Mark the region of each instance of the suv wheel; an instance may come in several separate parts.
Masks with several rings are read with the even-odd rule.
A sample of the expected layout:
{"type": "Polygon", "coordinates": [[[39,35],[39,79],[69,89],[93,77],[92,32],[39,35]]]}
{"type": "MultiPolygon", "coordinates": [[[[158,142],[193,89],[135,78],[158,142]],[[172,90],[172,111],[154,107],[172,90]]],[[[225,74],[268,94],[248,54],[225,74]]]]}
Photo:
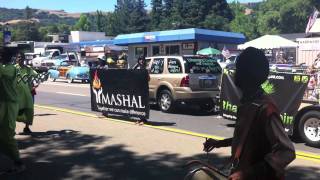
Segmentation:
{"type": "Polygon", "coordinates": [[[301,118],[299,124],[299,133],[301,138],[308,144],[313,146],[320,147],[320,113],[317,111],[312,111],[305,113],[301,118]]]}
{"type": "Polygon", "coordinates": [[[168,90],[162,90],[159,95],[157,101],[161,111],[164,112],[172,112],[173,110],[174,102],[171,92],[168,90]]]}

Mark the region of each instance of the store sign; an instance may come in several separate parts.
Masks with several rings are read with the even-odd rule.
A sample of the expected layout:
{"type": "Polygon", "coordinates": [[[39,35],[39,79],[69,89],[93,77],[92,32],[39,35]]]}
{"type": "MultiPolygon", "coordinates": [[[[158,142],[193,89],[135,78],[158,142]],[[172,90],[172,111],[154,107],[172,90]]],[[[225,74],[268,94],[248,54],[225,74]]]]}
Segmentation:
{"type": "Polygon", "coordinates": [[[156,36],[154,35],[145,35],[144,38],[145,41],[156,41],[156,36]]]}
{"type": "Polygon", "coordinates": [[[150,112],[149,101],[148,74],[147,70],[137,70],[115,69],[91,69],[90,71],[91,103],[91,109],[94,111],[104,112],[110,114],[122,115],[128,117],[149,118],[149,110],[150,112]]]}
{"type": "Polygon", "coordinates": [[[194,43],[183,43],[182,46],[183,50],[194,50],[195,48],[195,47],[194,43]]]}
{"type": "Polygon", "coordinates": [[[104,47],[94,47],[92,48],[93,52],[104,52],[104,47]]]}
{"type": "MultiPolygon", "coordinates": [[[[307,75],[296,74],[276,73],[270,73],[269,77],[267,82],[262,85],[264,91],[268,93],[274,100],[280,111],[280,115],[284,125],[285,125],[285,129],[290,135],[293,132],[294,118],[299,108],[310,77],[307,75]]],[[[236,120],[237,118],[236,116],[238,107],[240,104],[240,93],[233,81],[233,71],[224,70],[221,87],[221,101],[220,103],[221,113],[223,117],[236,120]]]]}

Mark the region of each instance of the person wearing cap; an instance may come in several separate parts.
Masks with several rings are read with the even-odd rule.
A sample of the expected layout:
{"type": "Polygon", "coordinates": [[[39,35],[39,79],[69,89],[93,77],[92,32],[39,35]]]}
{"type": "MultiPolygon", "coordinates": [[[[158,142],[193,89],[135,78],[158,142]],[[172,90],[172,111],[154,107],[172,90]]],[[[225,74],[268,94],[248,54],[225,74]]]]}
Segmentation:
{"type": "Polygon", "coordinates": [[[215,148],[231,146],[232,156],[234,166],[229,179],[232,180],[254,179],[265,180],[277,180],[284,179],[285,173],[285,167],[295,159],[295,150],[293,145],[286,133],[280,116],[280,112],[271,97],[265,94],[261,86],[268,78],[269,72],[269,63],[266,57],[262,51],[252,47],[249,47],[242,52],[236,62],[236,70],[234,80],[236,85],[242,93],[241,104],[238,109],[237,116],[237,120],[233,137],[223,140],[218,140],[208,139],[204,144],[204,151],[208,152],[215,148]]]}
{"type": "Polygon", "coordinates": [[[22,162],[20,158],[19,152],[16,141],[14,137],[15,136],[16,120],[18,115],[19,107],[18,102],[17,79],[17,70],[14,65],[11,64],[11,56],[8,49],[3,49],[5,48],[0,47],[0,106],[0,152],[10,158],[13,162],[13,167],[5,172],[12,173],[18,173],[24,171],[26,168],[22,162]]]}
{"type": "Polygon", "coordinates": [[[30,67],[24,64],[25,60],[25,55],[22,53],[18,53],[16,57],[16,65],[17,71],[20,76],[20,80],[17,87],[18,89],[19,114],[17,120],[18,122],[22,122],[25,123],[25,128],[23,129],[23,133],[27,134],[31,134],[32,132],[29,127],[33,124],[34,114],[34,96],[36,93],[35,88],[36,90],[36,86],[34,86],[33,82],[33,78],[37,76],[37,73],[30,67]]]}
{"type": "Polygon", "coordinates": [[[106,65],[106,60],[104,55],[99,55],[97,59],[98,59],[98,64],[97,68],[100,69],[107,69],[108,67],[107,63],[106,65]]]}

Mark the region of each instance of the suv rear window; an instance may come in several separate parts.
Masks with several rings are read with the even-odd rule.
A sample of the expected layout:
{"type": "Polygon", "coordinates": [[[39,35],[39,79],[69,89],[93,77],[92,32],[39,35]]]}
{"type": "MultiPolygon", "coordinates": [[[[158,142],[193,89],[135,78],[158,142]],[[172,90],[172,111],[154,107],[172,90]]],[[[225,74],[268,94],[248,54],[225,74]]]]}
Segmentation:
{"type": "Polygon", "coordinates": [[[185,69],[185,73],[198,74],[207,73],[214,74],[218,74],[222,72],[222,69],[216,60],[212,58],[206,57],[184,57],[185,69]]]}

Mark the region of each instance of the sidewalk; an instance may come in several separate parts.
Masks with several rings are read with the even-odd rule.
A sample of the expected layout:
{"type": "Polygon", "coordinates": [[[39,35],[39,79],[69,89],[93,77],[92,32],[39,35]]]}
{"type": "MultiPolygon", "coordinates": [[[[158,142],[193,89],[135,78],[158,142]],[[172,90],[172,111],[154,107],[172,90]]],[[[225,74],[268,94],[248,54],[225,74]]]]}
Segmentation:
{"type": "MultiPolygon", "coordinates": [[[[205,139],[186,135],[169,132],[142,126],[135,125],[132,123],[124,123],[107,120],[103,118],[94,118],[55,111],[36,108],[34,124],[32,127],[33,133],[32,137],[23,135],[17,135],[21,155],[28,168],[27,171],[20,175],[5,177],[0,177],[0,179],[26,180],[87,179],[134,180],[181,180],[186,172],[182,167],[188,160],[197,159],[206,160],[206,154],[202,152],[202,144],[205,139]]],[[[287,178],[291,180],[300,179],[319,179],[320,175],[320,163],[299,159],[290,165],[287,178]]],[[[210,155],[210,162],[222,166],[229,154],[229,148],[215,149],[210,155]]],[[[0,157],[0,169],[7,165],[8,161],[0,157]]],[[[17,133],[22,132],[23,124],[17,123],[17,133]]]]}

